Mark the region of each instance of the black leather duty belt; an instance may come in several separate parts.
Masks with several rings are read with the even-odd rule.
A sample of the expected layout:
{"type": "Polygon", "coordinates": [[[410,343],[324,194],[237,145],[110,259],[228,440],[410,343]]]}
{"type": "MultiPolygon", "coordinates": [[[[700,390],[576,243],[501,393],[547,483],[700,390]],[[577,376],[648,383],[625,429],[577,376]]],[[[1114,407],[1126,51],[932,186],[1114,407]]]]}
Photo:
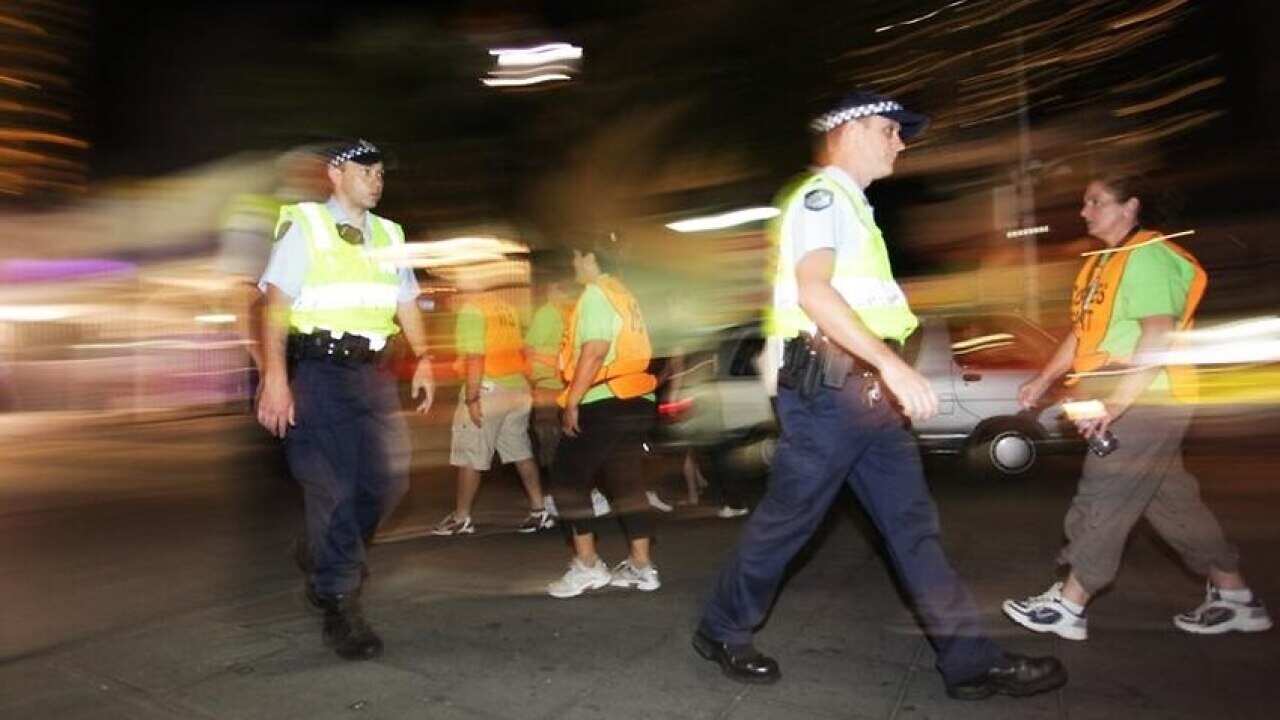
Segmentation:
{"type": "Polygon", "coordinates": [[[290,361],[322,359],[351,364],[375,363],[382,359],[383,351],[371,349],[369,338],[348,333],[339,338],[334,338],[328,330],[322,330],[307,334],[292,334],[288,336],[287,352],[290,361]]]}

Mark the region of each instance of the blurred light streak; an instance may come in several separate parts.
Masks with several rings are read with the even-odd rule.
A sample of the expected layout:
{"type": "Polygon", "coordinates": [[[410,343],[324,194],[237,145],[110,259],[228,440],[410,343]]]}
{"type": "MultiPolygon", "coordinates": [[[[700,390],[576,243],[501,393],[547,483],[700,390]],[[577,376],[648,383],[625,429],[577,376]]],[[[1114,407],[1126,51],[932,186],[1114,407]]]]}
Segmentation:
{"type": "Polygon", "coordinates": [[[207,324],[230,324],[235,322],[237,318],[234,314],[206,314],[194,316],[194,321],[198,323],[207,324]]]}
{"type": "Polygon", "coordinates": [[[1164,81],[1185,73],[1208,65],[1217,59],[1213,54],[1195,61],[1176,65],[1171,69],[1154,76],[1141,78],[1125,83],[1113,86],[1110,91],[1114,94],[1123,94],[1138,90],[1145,86],[1158,84],[1164,81]]]}
{"type": "Polygon", "coordinates": [[[1153,129],[1135,131],[1112,136],[1090,142],[1094,144],[1114,143],[1120,145],[1135,145],[1148,143],[1177,133],[1195,126],[1204,124],[1227,114],[1224,110],[1213,111],[1190,113],[1184,114],[1162,124],[1153,129]]]}
{"type": "Polygon", "coordinates": [[[1113,111],[1116,116],[1123,117],[1136,114],[1163,107],[1193,94],[1224,84],[1226,79],[1220,75],[1190,85],[1148,102],[1133,105],[1113,111]]]}
{"type": "Polygon", "coordinates": [[[9,15],[0,14],[0,25],[8,25],[8,26],[42,36],[47,36],[48,32],[40,26],[9,15]]]}
{"type": "Polygon", "coordinates": [[[1273,316],[1258,318],[1250,318],[1210,327],[1179,331],[1172,333],[1174,337],[1193,343],[1246,339],[1273,334],[1280,338],[1280,317],[1273,316]]]}
{"type": "Polygon", "coordinates": [[[1023,228],[1007,231],[1005,234],[1006,238],[1015,238],[1024,237],[1032,235],[1047,234],[1051,228],[1047,225],[1034,226],[1036,227],[1023,228]]]}
{"type": "Polygon", "coordinates": [[[1112,22],[1109,27],[1114,30],[1123,28],[1138,23],[1143,22],[1167,13],[1185,4],[1188,0],[1170,0],[1163,5],[1130,15],[1130,16],[1112,22]]]}
{"type": "Polygon", "coordinates": [[[874,32],[877,33],[888,31],[900,26],[911,25],[930,19],[949,9],[965,4],[968,0],[955,0],[938,9],[928,13],[911,19],[888,25],[876,28],[874,32]]]}
{"type": "Polygon", "coordinates": [[[581,59],[583,55],[583,48],[566,43],[552,43],[529,48],[503,48],[490,50],[489,54],[497,57],[497,64],[501,67],[526,66],[535,66],[560,61],[581,59]]]}
{"type": "Polygon", "coordinates": [[[21,322],[45,322],[61,320],[86,314],[94,310],[96,306],[76,305],[0,305],[0,321],[21,322]]]}
{"type": "Polygon", "coordinates": [[[570,80],[570,76],[562,73],[547,73],[525,78],[482,78],[481,81],[484,85],[491,87],[510,87],[529,86],[548,82],[570,80]]]}
{"type": "Polygon", "coordinates": [[[666,227],[679,233],[687,233],[717,230],[769,219],[777,216],[781,213],[778,208],[766,206],[742,209],[733,211],[668,223],[666,227]]]}
{"type": "Polygon", "coordinates": [[[1196,230],[1187,230],[1174,233],[1164,234],[1158,236],[1137,244],[1125,246],[1110,247],[1081,253],[1081,257],[1087,257],[1095,255],[1100,255],[1118,252],[1127,252],[1147,245],[1172,239],[1191,235],[1195,234],[1196,230]]]}
{"type": "Polygon", "coordinates": [[[534,66],[515,69],[503,69],[491,71],[489,75],[497,77],[526,77],[532,74],[539,73],[559,72],[568,73],[574,70],[571,66],[563,64],[552,64],[550,65],[534,66]]]}
{"type": "Polygon", "coordinates": [[[971,351],[979,346],[988,345],[992,343],[1009,344],[1015,339],[1013,335],[1008,333],[996,333],[976,337],[960,341],[953,342],[951,346],[953,350],[971,351]]]}
{"type": "Polygon", "coordinates": [[[53,144],[58,144],[81,149],[89,148],[89,143],[80,139],[53,133],[12,128],[0,128],[0,140],[20,142],[43,142],[53,144]]]}

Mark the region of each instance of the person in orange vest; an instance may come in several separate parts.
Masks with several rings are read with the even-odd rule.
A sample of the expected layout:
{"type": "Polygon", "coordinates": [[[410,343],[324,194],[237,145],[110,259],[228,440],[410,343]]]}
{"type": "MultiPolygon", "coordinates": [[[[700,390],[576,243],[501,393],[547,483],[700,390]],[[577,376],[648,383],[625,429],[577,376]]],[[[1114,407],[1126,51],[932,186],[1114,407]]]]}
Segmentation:
{"type": "Polygon", "coordinates": [[[612,274],[618,263],[612,247],[597,245],[586,251],[573,250],[574,277],[585,287],[571,314],[559,355],[559,367],[566,385],[557,401],[562,409],[562,437],[553,462],[552,497],[572,539],[574,556],[565,575],[547,585],[552,597],[567,598],[610,585],[652,592],[660,587],[659,572],[649,556],[655,517],[646,494],[643,471],[645,435],[656,417],[656,377],[647,371],[652,353],[647,327],[638,303],[628,288],[612,274]],[[598,480],[629,541],[629,556],[610,570],[597,552],[596,537],[608,518],[598,515],[591,494],[598,480]]]}
{"type": "Polygon", "coordinates": [[[559,408],[556,401],[565,386],[558,367],[558,356],[563,336],[574,307],[574,297],[569,286],[571,278],[550,280],[544,286],[545,301],[534,314],[524,338],[526,355],[533,395],[533,411],[531,428],[538,464],[544,472],[549,471],[561,436],[559,408]]]}
{"type": "Polygon", "coordinates": [[[1200,606],[1172,618],[1177,629],[1198,634],[1264,631],[1272,624],[1262,601],[1252,593],[1239,570],[1239,555],[1200,496],[1198,480],[1183,467],[1180,446],[1193,412],[1187,400],[1194,398],[1194,379],[1187,368],[1163,365],[1157,357],[1170,348],[1177,331],[1188,329],[1207,282],[1207,274],[1190,253],[1141,224],[1143,213],[1155,201],[1142,178],[1110,176],[1088,183],[1081,212],[1091,236],[1105,243],[1104,252],[1089,254],[1072,292],[1072,330],[1043,371],[1021,388],[1019,400],[1030,409],[1059,377],[1070,372],[1083,393],[1105,376],[1113,380],[1099,392],[1105,412],[1076,422],[1086,439],[1113,432],[1117,447],[1107,455],[1088,454],[1065,524],[1067,543],[1057,558],[1070,572],[1041,595],[1003,602],[1004,614],[1024,628],[1073,640],[1087,639],[1086,604],[1115,578],[1128,535],[1139,519],[1145,517],[1192,571],[1207,578],[1206,598],[1200,606]]]}
{"type": "Polygon", "coordinates": [[[533,457],[528,431],[532,400],[528,383],[519,316],[516,309],[493,292],[487,291],[471,275],[463,274],[458,285],[466,294],[457,315],[455,340],[457,353],[462,360],[464,379],[452,429],[450,464],[458,468],[455,508],[432,529],[434,535],[462,535],[476,532],[471,511],[481,483],[481,473],[489,470],[495,450],[503,463],[514,464],[529,501],[529,513],[517,531],[527,533],[552,527],[555,523],[545,509],[538,466],[533,457]]]}

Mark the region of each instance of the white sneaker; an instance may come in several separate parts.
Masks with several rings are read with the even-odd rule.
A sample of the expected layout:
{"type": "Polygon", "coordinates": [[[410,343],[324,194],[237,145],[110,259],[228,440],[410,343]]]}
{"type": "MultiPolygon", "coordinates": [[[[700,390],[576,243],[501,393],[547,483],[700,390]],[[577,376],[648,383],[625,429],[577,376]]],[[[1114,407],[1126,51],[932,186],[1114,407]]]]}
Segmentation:
{"type": "Polygon", "coordinates": [[[1034,632],[1055,634],[1065,639],[1082,641],[1087,639],[1087,618],[1082,614],[1075,614],[1063,604],[1061,592],[1063,583],[1057,581],[1042,595],[1029,597],[1023,600],[1006,599],[1002,604],[1002,610],[1014,622],[1034,632]]]}
{"type": "Polygon", "coordinates": [[[558,511],[552,496],[548,494],[549,495],[544,495],[544,511],[550,516],[554,517],[558,516],[558,511]]]}
{"type": "Polygon", "coordinates": [[[1263,604],[1255,594],[1247,604],[1224,599],[1217,588],[1207,584],[1205,601],[1194,609],[1178,615],[1173,618],[1174,625],[1184,631],[1197,634],[1219,634],[1233,631],[1248,632],[1259,632],[1269,630],[1272,626],[1272,622],[1263,604]]]}
{"type": "Polygon", "coordinates": [[[446,536],[468,534],[474,534],[475,528],[471,518],[470,517],[458,518],[451,512],[432,528],[432,534],[439,536],[446,536]]]}
{"type": "Polygon", "coordinates": [[[591,497],[594,516],[599,517],[607,515],[612,511],[611,506],[606,496],[597,489],[593,488],[591,491],[591,497]]]}
{"type": "Polygon", "coordinates": [[[546,529],[554,528],[555,524],[555,518],[544,509],[530,512],[522,523],[516,530],[520,533],[531,533],[546,529]]]}
{"type": "Polygon", "coordinates": [[[674,507],[664,501],[653,491],[647,491],[646,496],[649,504],[656,509],[668,513],[673,511],[674,507]]]}
{"type": "Polygon", "coordinates": [[[746,508],[736,508],[726,505],[719,507],[717,513],[717,517],[724,519],[731,519],[747,515],[750,511],[746,508]]]}
{"type": "Polygon", "coordinates": [[[564,575],[547,586],[548,595],[558,598],[568,598],[577,596],[588,590],[592,590],[602,588],[610,584],[612,577],[605,563],[599,559],[592,566],[584,565],[575,557],[564,575]]]}
{"type": "Polygon", "coordinates": [[[652,565],[643,568],[635,567],[629,559],[618,563],[612,571],[610,585],[623,588],[633,588],[641,591],[650,592],[659,589],[661,584],[656,567],[652,565]]]}

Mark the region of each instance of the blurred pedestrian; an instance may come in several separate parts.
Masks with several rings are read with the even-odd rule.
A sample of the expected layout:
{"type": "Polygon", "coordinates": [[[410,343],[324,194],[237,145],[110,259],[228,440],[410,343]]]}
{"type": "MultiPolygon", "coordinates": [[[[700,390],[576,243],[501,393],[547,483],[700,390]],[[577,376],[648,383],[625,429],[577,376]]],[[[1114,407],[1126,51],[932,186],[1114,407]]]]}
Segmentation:
{"type": "Polygon", "coordinates": [[[457,489],[454,509],[433,528],[434,535],[472,534],[476,531],[471,511],[481,483],[481,473],[489,470],[496,450],[502,463],[514,465],[528,498],[529,511],[518,532],[533,532],[555,525],[545,508],[538,466],[534,460],[528,433],[531,403],[519,317],[516,309],[494,292],[485,289],[476,278],[464,271],[459,277],[459,287],[464,293],[456,321],[455,346],[464,368],[460,400],[452,425],[450,464],[457,467],[457,489]]]}
{"type": "Polygon", "coordinates": [[[561,435],[559,407],[555,401],[565,387],[558,368],[558,357],[563,336],[574,306],[574,298],[569,286],[570,280],[557,278],[546,283],[543,287],[545,302],[535,311],[524,339],[526,356],[529,362],[529,374],[533,395],[533,412],[531,427],[539,466],[547,478],[561,435]]]}
{"type": "Polygon", "coordinates": [[[410,268],[395,266],[394,253],[405,241],[400,225],[372,213],[385,187],[382,152],[365,140],[339,144],[329,151],[326,173],[333,192],[326,203],[294,203],[281,208],[275,246],[259,286],[266,295],[263,354],[265,370],[258,405],[258,422],[283,440],[291,472],[303,486],[310,571],[306,584],[307,599],[324,613],[323,640],[343,659],[369,659],[381,653],[382,641],[365,620],[359,602],[367,542],[408,487],[409,438],[393,376],[380,366],[389,338],[402,331],[418,360],[411,387],[419,412],[427,412],[433,400],[434,386],[424,325],[416,303],[419,288],[410,268]]]}
{"type": "Polygon", "coordinates": [[[260,324],[264,296],[257,283],[267,265],[275,240],[275,229],[281,206],[286,204],[324,199],[328,191],[328,182],[325,176],[326,159],[318,148],[301,147],[282,154],[275,159],[272,169],[272,187],[269,192],[245,192],[234,195],[224,208],[220,222],[216,268],[225,280],[236,320],[236,329],[245,343],[245,348],[251,362],[249,388],[255,390],[263,368],[260,324]]]}
{"type": "Polygon", "coordinates": [[[779,664],[753,647],[752,634],[765,619],[789,563],[821,523],[842,484],[850,487],[882,534],[890,560],[933,645],[948,694],[956,699],[982,699],[997,693],[1021,696],[1047,691],[1066,683],[1066,671],[1054,657],[1032,658],[1004,653],[985,633],[970,592],[953,569],[942,547],[936,508],[925,483],[919,453],[905,419],[926,419],[936,413],[938,401],[927,380],[901,358],[901,346],[919,324],[892,275],[884,240],[863,189],[891,173],[904,141],[919,133],[927,120],[887,97],[856,91],[810,125],[819,134],[818,161],[825,166],[808,172],[783,192],[778,205],[783,211],[773,229],[778,255],[772,307],[768,320],[769,351],[779,353],[777,409],[782,433],[765,497],[747,519],[739,543],[719,575],[692,642],[700,655],[719,664],[726,675],[742,682],[768,683],[780,678],[779,664]]]}
{"type": "Polygon", "coordinates": [[[552,496],[573,541],[573,558],[566,573],[547,587],[550,596],[570,598],[607,585],[653,592],[660,587],[659,575],[650,554],[655,522],[643,474],[645,436],[654,421],[656,378],[647,371],[652,353],[648,332],[640,307],[632,293],[614,274],[617,269],[617,255],[609,245],[599,244],[586,251],[574,250],[573,261],[576,279],[585,287],[570,318],[558,361],[567,386],[558,399],[562,411],[562,436],[553,464],[552,496]],[[610,570],[597,552],[597,535],[611,519],[597,514],[591,497],[598,482],[629,539],[629,556],[610,570]]]}
{"type": "Polygon", "coordinates": [[[1072,330],[1046,367],[1019,391],[1023,406],[1031,408],[1057,379],[1069,371],[1085,377],[1075,392],[1101,395],[1103,412],[1077,422],[1084,437],[1114,437],[1117,447],[1107,455],[1088,454],[1065,523],[1067,542],[1057,560],[1069,568],[1064,581],[1054,583],[1046,593],[1021,600],[1005,600],[1003,610],[1010,619],[1026,628],[1074,640],[1087,639],[1087,603],[1115,578],[1129,533],[1144,516],[1194,573],[1208,578],[1204,603],[1173,618],[1175,627],[1194,634],[1264,631],[1273,626],[1268,614],[1239,571],[1239,555],[1201,498],[1198,481],[1182,464],[1182,440],[1192,416],[1196,382],[1190,368],[1168,365],[1159,357],[1170,349],[1175,332],[1188,329],[1207,283],[1207,274],[1189,252],[1141,223],[1157,200],[1143,178],[1112,175],[1088,183],[1081,212],[1090,235],[1102,242],[1106,251],[1090,255],[1077,277],[1072,295],[1072,330]],[[1092,378],[1120,378],[1104,389],[1092,378]]]}

